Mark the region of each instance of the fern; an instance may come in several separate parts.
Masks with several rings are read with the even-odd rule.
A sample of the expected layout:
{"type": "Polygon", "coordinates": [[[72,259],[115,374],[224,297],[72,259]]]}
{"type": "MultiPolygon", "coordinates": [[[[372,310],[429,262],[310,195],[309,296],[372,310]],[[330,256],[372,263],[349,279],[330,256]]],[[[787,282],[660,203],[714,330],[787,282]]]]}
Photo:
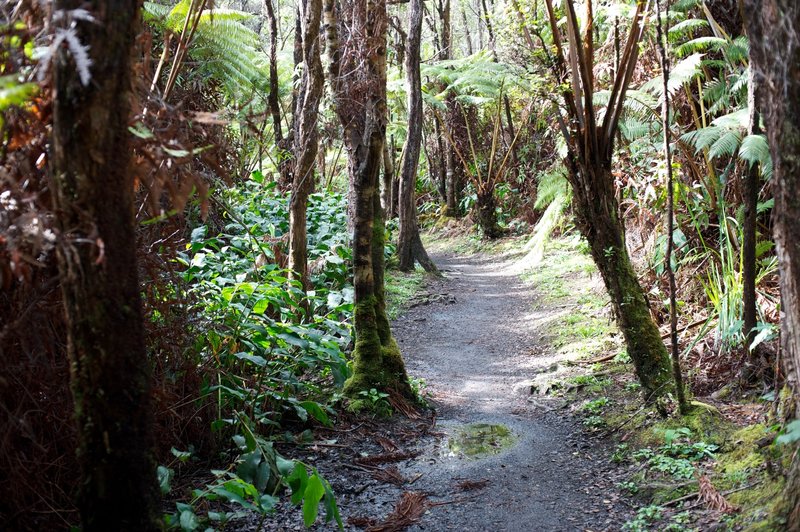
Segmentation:
{"type": "Polygon", "coordinates": [[[727,43],[725,39],[717,37],[707,36],[693,39],[675,48],[674,51],[677,57],[683,57],[693,53],[702,53],[718,51],[724,47],[727,43]]]}
{"type": "MultiPolygon", "coordinates": [[[[676,63],[669,73],[668,90],[671,96],[684,85],[703,75],[702,67],[703,61],[703,54],[697,53],[689,56],[676,63]]],[[[660,99],[663,98],[663,76],[659,75],[645,83],[640,90],[648,92],[656,96],[660,99]]]]}
{"type": "Polygon", "coordinates": [[[748,135],[743,139],[739,148],[739,158],[747,163],[751,166],[756,163],[760,164],[761,172],[763,176],[767,179],[771,177],[773,168],[771,156],[768,143],[765,135],[748,135]]]}
{"type": "Polygon", "coordinates": [[[712,146],[717,141],[718,141],[722,133],[722,129],[714,126],[707,127],[688,132],[680,137],[681,141],[695,148],[695,153],[697,153],[712,146]]]}
{"type": "MultiPolygon", "coordinates": [[[[200,15],[194,39],[189,48],[189,57],[197,62],[197,73],[202,77],[212,78],[220,81],[230,97],[238,99],[245,99],[255,94],[263,94],[267,89],[267,79],[268,57],[260,48],[260,40],[257,34],[243,23],[253,17],[247,13],[231,9],[215,8],[206,10],[200,15]]],[[[144,4],[145,20],[166,30],[179,34],[182,29],[190,7],[190,0],[183,0],[171,8],[150,2],[144,4]]]]}
{"type": "Polygon", "coordinates": [[[736,154],[737,151],[742,140],[742,135],[740,131],[733,129],[729,130],[723,130],[723,132],[718,139],[709,149],[708,155],[712,159],[724,157],[731,157],[736,154]]]}
{"type": "Polygon", "coordinates": [[[700,19],[688,19],[674,25],[670,28],[668,33],[670,40],[671,40],[692,35],[696,31],[708,28],[709,24],[706,20],[700,19]]]}
{"type": "Polygon", "coordinates": [[[566,167],[562,164],[556,164],[547,171],[539,174],[536,200],[533,207],[538,210],[546,209],[551,204],[556,201],[568,203],[571,196],[571,189],[566,176],[566,167]]]}

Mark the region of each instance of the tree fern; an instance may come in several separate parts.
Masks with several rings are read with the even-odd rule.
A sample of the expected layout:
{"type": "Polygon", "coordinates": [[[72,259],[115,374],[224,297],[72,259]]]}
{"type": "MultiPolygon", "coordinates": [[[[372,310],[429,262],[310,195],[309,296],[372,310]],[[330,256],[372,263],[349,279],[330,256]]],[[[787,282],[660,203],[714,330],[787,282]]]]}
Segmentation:
{"type": "MultiPolygon", "coordinates": [[[[267,92],[267,73],[268,57],[260,48],[259,36],[244,24],[252,15],[232,9],[216,8],[204,10],[200,16],[194,38],[188,49],[189,56],[197,62],[197,71],[199,75],[220,81],[230,96],[242,100],[267,92]]],[[[179,34],[183,27],[190,8],[190,0],[183,0],[171,8],[150,2],[144,4],[145,20],[168,31],[179,34]]]]}
{"type": "Polygon", "coordinates": [[[771,177],[773,168],[771,156],[768,143],[765,135],[749,135],[743,138],[739,150],[739,158],[747,163],[751,166],[756,163],[760,164],[761,172],[764,177],[768,179],[771,177]]]}
{"type": "Polygon", "coordinates": [[[718,51],[722,49],[727,43],[726,39],[712,36],[704,36],[693,39],[674,48],[674,52],[677,57],[684,57],[694,53],[704,53],[718,51]]]}

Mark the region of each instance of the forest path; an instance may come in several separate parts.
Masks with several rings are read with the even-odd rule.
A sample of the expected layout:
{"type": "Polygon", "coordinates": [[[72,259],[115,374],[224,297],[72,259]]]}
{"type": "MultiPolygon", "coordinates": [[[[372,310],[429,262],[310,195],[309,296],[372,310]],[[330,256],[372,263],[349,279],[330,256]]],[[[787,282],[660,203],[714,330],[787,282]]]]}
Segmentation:
{"type": "Polygon", "coordinates": [[[461,256],[440,254],[433,257],[445,275],[428,283],[429,304],[412,307],[392,325],[411,375],[425,379],[438,415],[436,430],[452,435],[464,424],[506,425],[518,439],[512,446],[496,455],[477,458],[462,457],[440,441],[404,469],[405,476],[422,475],[413,489],[431,494],[434,501],[452,502],[431,508],[411,530],[500,530],[517,531],[618,530],[631,513],[618,496],[611,464],[606,461],[607,449],[595,440],[586,438],[562,404],[530,395],[530,385],[525,382],[559,362],[555,355],[541,345],[541,338],[548,333],[548,316],[561,311],[557,303],[536,305],[535,288],[525,284],[515,273],[514,262],[483,255],[461,256]],[[459,491],[464,482],[486,483],[480,491],[459,491]]]}

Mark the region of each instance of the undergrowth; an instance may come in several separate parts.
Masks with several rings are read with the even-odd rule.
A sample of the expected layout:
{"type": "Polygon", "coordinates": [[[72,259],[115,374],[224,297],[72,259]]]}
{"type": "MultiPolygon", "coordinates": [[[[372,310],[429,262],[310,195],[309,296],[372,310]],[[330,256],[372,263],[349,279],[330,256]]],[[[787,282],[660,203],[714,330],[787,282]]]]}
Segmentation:
{"type": "MultiPolygon", "coordinates": [[[[541,306],[557,304],[564,309],[548,317],[546,341],[563,362],[537,378],[534,390],[567,399],[583,422],[585,430],[612,437],[618,444],[609,454],[610,460],[621,465],[627,471],[617,486],[635,500],[639,508],[623,529],[629,531],[660,530],[702,530],[710,511],[725,530],[774,530],[782,528],[771,511],[783,487],[783,468],[787,467],[791,449],[774,442],[781,426],[771,424],[766,404],[728,403],[708,404],[709,398],[692,402],[693,409],[690,415],[663,418],[651,408],[641,406],[640,388],[634,379],[631,363],[609,316],[599,317],[607,307],[601,284],[590,282],[597,274],[579,238],[567,235],[554,240],[543,261],[523,277],[537,292],[541,306]],[[743,410],[752,413],[746,418],[736,415],[743,410]],[[726,507],[719,496],[731,506],[726,507]]],[[[791,442],[795,432],[789,431],[782,439],[791,442]]]]}

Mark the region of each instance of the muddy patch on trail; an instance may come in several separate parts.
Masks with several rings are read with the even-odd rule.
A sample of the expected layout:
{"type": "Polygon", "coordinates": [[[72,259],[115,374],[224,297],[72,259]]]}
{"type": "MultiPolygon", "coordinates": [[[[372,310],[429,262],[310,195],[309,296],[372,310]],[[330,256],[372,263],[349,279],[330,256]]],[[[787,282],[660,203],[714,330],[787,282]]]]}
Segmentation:
{"type": "Polygon", "coordinates": [[[441,454],[446,458],[455,458],[460,457],[476,459],[487,456],[499,454],[514,445],[520,438],[508,427],[501,424],[478,423],[466,424],[459,424],[448,427],[439,424],[447,435],[444,443],[441,448],[441,454]]]}

